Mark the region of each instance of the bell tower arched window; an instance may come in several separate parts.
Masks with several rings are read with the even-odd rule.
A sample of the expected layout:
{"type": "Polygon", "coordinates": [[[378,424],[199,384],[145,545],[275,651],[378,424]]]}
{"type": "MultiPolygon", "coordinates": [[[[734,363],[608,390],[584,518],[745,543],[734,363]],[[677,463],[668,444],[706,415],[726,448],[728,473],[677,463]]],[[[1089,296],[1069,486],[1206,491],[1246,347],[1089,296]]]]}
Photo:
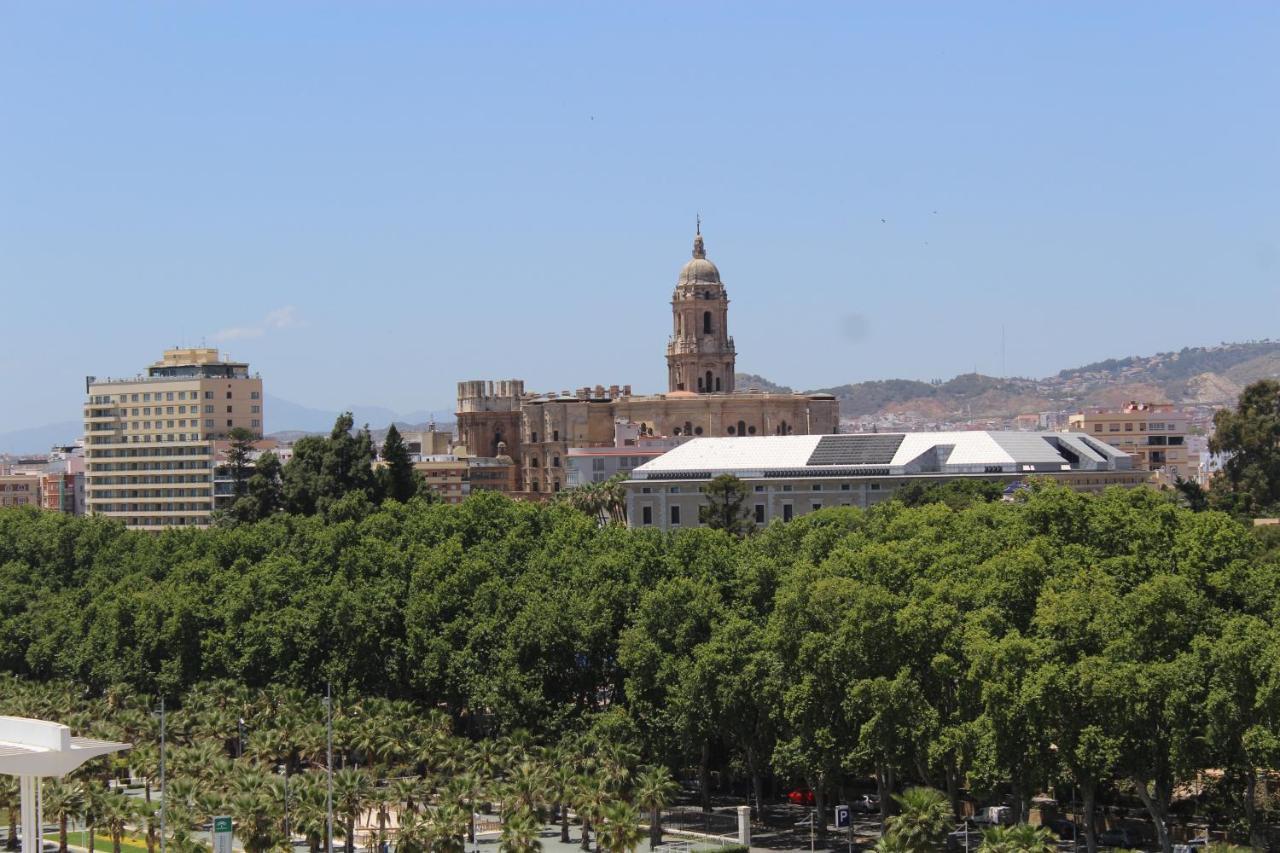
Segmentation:
{"type": "Polygon", "coordinates": [[[712,316],[710,311],[705,311],[703,314],[703,333],[708,334],[712,333],[712,316]]]}

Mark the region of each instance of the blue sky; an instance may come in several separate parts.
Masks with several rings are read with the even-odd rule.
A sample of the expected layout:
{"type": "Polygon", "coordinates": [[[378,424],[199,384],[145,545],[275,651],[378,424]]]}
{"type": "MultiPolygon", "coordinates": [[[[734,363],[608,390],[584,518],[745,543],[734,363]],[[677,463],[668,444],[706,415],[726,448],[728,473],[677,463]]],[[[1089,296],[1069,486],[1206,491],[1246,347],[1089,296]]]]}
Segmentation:
{"type": "Polygon", "coordinates": [[[458,379],[520,376],[535,390],[615,383],[661,391],[671,290],[701,210],[708,251],[728,285],[740,369],[804,388],[883,377],[939,378],[975,369],[1000,374],[1000,329],[1006,327],[1008,374],[1039,375],[1100,358],[1272,335],[1280,315],[1280,8],[1275,3],[455,3],[38,3],[0,5],[0,398],[0,431],[78,417],[85,375],[131,375],[173,344],[215,343],[263,373],[270,394],[319,408],[373,403],[401,411],[451,407],[458,379]]]}

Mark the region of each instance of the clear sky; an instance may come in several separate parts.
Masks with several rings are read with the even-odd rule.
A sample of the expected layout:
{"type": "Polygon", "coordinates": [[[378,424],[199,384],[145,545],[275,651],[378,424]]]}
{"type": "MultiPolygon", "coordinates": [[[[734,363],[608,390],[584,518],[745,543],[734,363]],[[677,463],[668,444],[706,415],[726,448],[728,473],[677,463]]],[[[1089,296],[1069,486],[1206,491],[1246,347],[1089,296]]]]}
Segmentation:
{"type": "Polygon", "coordinates": [[[1280,301],[1280,4],[1272,3],[422,3],[3,3],[0,25],[0,431],[78,418],[85,375],[132,375],[173,344],[216,344],[263,373],[269,394],[319,408],[371,403],[402,411],[451,408],[458,379],[520,377],[538,391],[627,382],[638,391],[663,390],[670,293],[701,211],[708,254],[727,282],[740,368],[802,389],[884,377],[935,378],[973,370],[999,375],[1001,325],[1006,328],[1007,374],[1040,375],[1100,358],[1278,335],[1280,301]]]}

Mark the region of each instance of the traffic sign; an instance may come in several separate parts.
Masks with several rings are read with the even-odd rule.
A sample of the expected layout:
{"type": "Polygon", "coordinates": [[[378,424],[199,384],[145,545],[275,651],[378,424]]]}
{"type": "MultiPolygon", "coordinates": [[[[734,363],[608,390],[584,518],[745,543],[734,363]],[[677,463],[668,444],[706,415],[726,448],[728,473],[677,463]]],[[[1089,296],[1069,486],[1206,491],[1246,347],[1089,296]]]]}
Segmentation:
{"type": "Polygon", "coordinates": [[[842,804],[835,806],[834,817],[834,823],[836,828],[848,828],[851,824],[851,811],[849,805],[842,804]]]}
{"type": "Polygon", "coordinates": [[[216,816],[213,821],[213,853],[232,853],[232,841],[233,831],[232,818],[228,816],[216,816]]]}

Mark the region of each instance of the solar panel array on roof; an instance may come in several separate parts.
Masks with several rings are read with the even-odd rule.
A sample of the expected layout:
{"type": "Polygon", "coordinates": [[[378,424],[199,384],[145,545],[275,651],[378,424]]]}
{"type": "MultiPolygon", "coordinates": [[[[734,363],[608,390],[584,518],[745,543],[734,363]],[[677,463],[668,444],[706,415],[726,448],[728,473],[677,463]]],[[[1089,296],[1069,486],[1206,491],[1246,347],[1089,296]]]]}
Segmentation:
{"type": "Polygon", "coordinates": [[[805,464],[809,466],[842,465],[860,465],[864,464],[885,465],[891,463],[905,436],[904,434],[866,434],[862,435],[831,435],[822,437],[805,464]]]}

